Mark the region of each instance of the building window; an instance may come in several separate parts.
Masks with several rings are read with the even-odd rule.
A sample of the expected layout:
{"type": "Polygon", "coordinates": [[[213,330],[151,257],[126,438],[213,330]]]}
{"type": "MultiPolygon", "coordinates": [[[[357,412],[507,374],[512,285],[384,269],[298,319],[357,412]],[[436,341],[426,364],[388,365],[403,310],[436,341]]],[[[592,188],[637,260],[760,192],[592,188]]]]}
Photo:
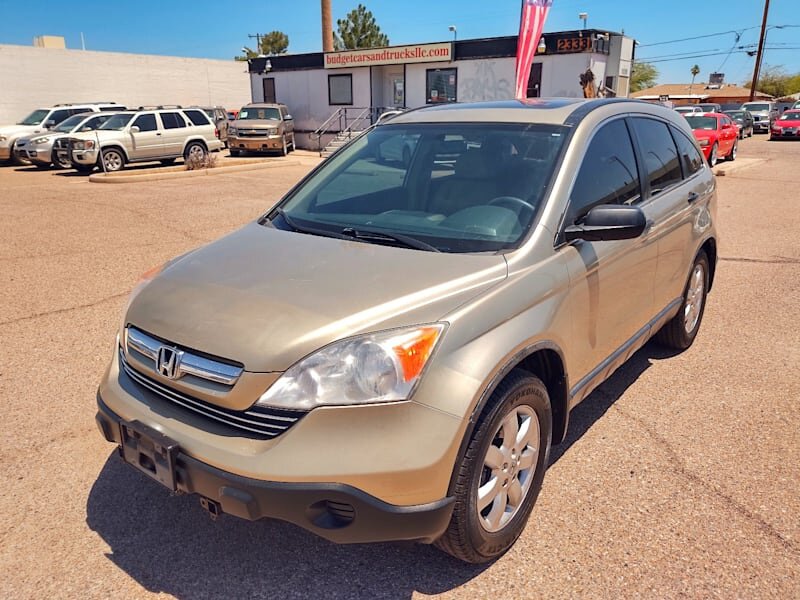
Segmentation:
{"type": "Polygon", "coordinates": [[[328,75],[328,82],[329,105],[353,105],[352,82],[352,74],[345,74],[343,75],[328,75]]]}
{"type": "Polygon", "coordinates": [[[275,82],[275,78],[264,78],[262,82],[263,88],[263,98],[265,103],[276,103],[275,82]]]}
{"type": "Polygon", "coordinates": [[[447,69],[428,69],[426,72],[426,103],[445,103],[457,101],[457,69],[453,68],[447,69]]]}

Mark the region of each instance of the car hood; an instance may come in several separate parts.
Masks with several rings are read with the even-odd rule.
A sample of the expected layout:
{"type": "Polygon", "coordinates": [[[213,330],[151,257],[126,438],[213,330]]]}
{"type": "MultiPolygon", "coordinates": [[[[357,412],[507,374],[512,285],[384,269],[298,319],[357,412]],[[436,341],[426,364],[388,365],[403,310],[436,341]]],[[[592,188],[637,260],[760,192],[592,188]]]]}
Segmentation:
{"type": "Polygon", "coordinates": [[[153,335],[184,347],[242,363],[249,372],[282,372],[301,358],[330,342],[360,333],[436,321],[508,276],[504,256],[491,254],[475,255],[430,252],[370,244],[279,230],[254,223],[174,262],[142,289],[129,305],[125,321],[153,335]]]}
{"type": "Polygon", "coordinates": [[[112,130],[98,130],[100,129],[87,132],[80,132],[69,134],[69,137],[73,139],[84,140],[98,140],[102,141],[107,140],[119,140],[120,136],[124,135],[124,131],[112,130]]]}
{"type": "Polygon", "coordinates": [[[779,126],[783,128],[784,127],[800,127],[800,119],[792,119],[790,120],[777,120],[774,124],[779,126]]]}
{"type": "Polygon", "coordinates": [[[0,127],[0,135],[15,135],[19,134],[28,135],[47,131],[47,129],[42,126],[14,125],[9,125],[0,127]]]}

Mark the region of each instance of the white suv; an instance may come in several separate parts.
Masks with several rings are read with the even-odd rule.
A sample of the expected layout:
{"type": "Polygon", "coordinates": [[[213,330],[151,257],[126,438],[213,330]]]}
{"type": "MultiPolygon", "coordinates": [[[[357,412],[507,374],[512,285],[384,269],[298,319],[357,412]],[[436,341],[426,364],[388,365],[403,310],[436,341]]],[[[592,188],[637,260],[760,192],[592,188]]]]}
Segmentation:
{"type": "Polygon", "coordinates": [[[76,135],[71,138],[69,155],[73,166],[79,171],[90,172],[96,165],[108,173],[121,170],[127,163],[157,161],[168,164],[180,157],[204,159],[209,151],[219,151],[222,147],[218,130],[202,109],[191,109],[158,107],[153,109],[121,112],[111,117],[95,131],[76,135]]]}
{"type": "Polygon", "coordinates": [[[52,107],[40,108],[33,111],[26,118],[14,125],[0,126],[0,162],[12,159],[14,155],[14,144],[18,138],[48,131],[72,115],[89,112],[114,111],[125,110],[126,107],[112,102],[101,102],[97,103],[71,104],[58,104],[52,107]]]}

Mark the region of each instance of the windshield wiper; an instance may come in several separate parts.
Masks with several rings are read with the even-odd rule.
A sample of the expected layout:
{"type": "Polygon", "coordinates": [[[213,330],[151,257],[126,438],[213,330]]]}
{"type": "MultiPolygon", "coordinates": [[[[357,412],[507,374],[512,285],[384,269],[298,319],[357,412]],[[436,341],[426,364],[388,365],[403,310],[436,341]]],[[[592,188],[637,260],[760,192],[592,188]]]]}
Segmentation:
{"type": "Polygon", "coordinates": [[[387,242],[392,242],[396,245],[403,246],[409,248],[437,252],[441,252],[438,248],[415,238],[401,234],[393,233],[388,233],[371,230],[357,229],[351,227],[347,227],[342,230],[343,235],[351,238],[364,241],[387,242]]]}
{"type": "Polygon", "coordinates": [[[331,231],[300,225],[294,218],[289,216],[282,208],[276,208],[275,212],[280,215],[289,226],[296,232],[304,233],[326,237],[330,237],[347,240],[352,239],[352,236],[348,236],[337,232],[331,231]]]}

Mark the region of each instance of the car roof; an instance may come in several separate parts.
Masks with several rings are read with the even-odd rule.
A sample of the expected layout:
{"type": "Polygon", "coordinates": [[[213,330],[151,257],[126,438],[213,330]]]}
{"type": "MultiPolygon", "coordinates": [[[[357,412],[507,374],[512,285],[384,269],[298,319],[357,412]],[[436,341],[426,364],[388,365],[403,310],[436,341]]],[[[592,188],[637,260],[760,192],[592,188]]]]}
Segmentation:
{"type": "Polygon", "coordinates": [[[269,108],[274,108],[285,107],[285,105],[278,103],[250,103],[244,106],[246,107],[269,108]]]}
{"type": "Polygon", "coordinates": [[[454,103],[431,106],[410,110],[393,118],[385,124],[422,123],[479,122],[535,123],[561,125],[573,125],[593,110],[611,104],[620,104],[620,113],[639,107],[654,107],[651,103],[630,99],[532,98],[525,100],[510,100],[468,103],[454,103]]]}

